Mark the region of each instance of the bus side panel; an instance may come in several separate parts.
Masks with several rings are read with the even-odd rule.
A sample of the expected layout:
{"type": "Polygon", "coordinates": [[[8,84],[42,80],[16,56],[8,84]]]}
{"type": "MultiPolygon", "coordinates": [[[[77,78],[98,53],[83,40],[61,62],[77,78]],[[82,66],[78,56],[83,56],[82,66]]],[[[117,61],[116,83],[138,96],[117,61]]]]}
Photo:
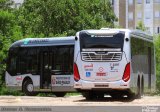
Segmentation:
{"type": "Polygon", "coordinates": [[[24,85],[22,85],[25,78],[27,77],[31,78],[32,81],[34,86],[34,91],[40,90],[39,89],[40,85],[39,80],[40,80],[40,76],[38,75],[33,75],[29,74],[23,75],[11,76],[7,71],[5,77],[6,85],[7,87],[12,89],[13,88],[16,90],[22,90],[22,86],[24,85]]]}
{"type": "MultiPolygon", "coordinates": [[[[21,81],[17,81],[16,80],[15,76],[11,76],[6,70],[5,77],[5,81],[6,85],[9,89],[20,90],[21,90],[21,88],[20,84],[17,84],[20,82],[21,84],[21,81]]],[[[17,80],[22,80],[20,78],[17,80]]]]}
{"type": "Polygon", "coordinates": [[[156,91],[156,64],[155,51],[154,45],[152,42],[151,47],[151,74],[152,72],[151,79],[151,83],[152,81],[151,86],[151,91],[154,91],[152,92],[156,91]]]}
{"type": "Polygon", "coordinates": [[[148,41],[140,39],[135,37],[131,37],[131,60],[132,72],[132,76],[134,80],[132,80],[133,87],[135,87],[134,90],[135,92],[137,89],[137,82],[139,76],[140,79],[140,81],[141,83],[143,79],[144,81],[144,92],[150,92],[152,87],[155,88],[154,85],[155,87],[155,74],[154,70],[155,72],[154,65],[154,57],[152,43],[148,41]]]}
{"type": "Polygon", "coordinates": [[[126,42],[125,40],[124,45],[124,51],[126,55],[127,62],[130,62],[131,67],[130,65],[131,69],[130,67],[130,85],[129,85],[131,92],[135,93],[136,91],[136,86],[137,88],[136,82],[137,84],[136,80],[137,82],[137,73],[135,73],[133,72],[132,63],[132,55],[131,57],[132,51],[132,44],[130,31],[129,31],[125,33],[125,38],[128,38],[129,40],[129,42],[126,42]]]}

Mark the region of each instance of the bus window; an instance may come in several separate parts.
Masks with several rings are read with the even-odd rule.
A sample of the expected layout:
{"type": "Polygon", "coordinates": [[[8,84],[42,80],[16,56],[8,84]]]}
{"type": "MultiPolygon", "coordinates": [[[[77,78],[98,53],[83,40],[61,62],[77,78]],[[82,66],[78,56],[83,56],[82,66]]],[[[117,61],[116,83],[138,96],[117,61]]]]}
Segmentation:
{"type": "Polygon", "coordinates": [[[16,64],[17,58],[15,57],[11,57],[9,60],[9,66],[7,67],[8,71],[11,75],[12,76],[16,75],[16,69],[17,65],[16,67],[17,62],[16,64]]]}
{"type": "MultiPolygon", "coordinates": [[[[61,72],[61,75],[71,74],[73,70],[72,71],[73,61],[73,48],[72,48],[68,46],[58,46],[60,47],[56,47],[54,51],[52,52],[54,52],[53,55],[52,69],[55,71],[57,71],[61,72]]],[[[58,74],[60,74],[59,72],[58,74]]]]}
{"type": "Polygon", "coordinates": [[[111,48],[115,49],[115,48],[117,49],[118,48],[122,49],[120,50],[123,51],[124,35],[123,33],[119,33],[115,35],[111,36],[107,36],[107,35],[102,37],[100,36],[89,35],[86,33],[82,33],[84,32],[80,33],[80,44],[82,52],[84,50],[82,49],[93,48],[91,49],[95,48],[93,49],[100,48],[100,49],[107,48],[111,48]]]}

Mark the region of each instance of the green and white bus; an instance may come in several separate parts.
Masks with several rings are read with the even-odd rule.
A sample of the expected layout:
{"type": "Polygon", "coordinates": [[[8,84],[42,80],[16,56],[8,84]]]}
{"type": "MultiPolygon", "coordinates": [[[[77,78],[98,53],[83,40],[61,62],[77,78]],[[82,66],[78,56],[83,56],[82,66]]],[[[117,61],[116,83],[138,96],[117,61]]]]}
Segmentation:
{"type": "Polygon", "coordinates": [[[58,38],[31,38],[20,40],[12,44],[9,50],[7,65],[7,67],[5,77],[7,87],[14,89],[21,90],[27,95],[34,95],[39,92],[54,92],[55,95],[60,97],[64,96],[67,92],[76,91],[73,87],[74,80],[73,77],[73,64],[74,48],[75,38],[73,37],[60,37],[58,38]]]}
{"type": "Polygon", "coordinates": [[[83,94],[87,99],[91,99],[97,97],[103,97],[106,93],[114,97],[121,97],[126,95],[131,96],[136,95],[139,99],[143,94],[145,92],[150,92],[155,90],[156,75],[155,74],[155,54],[153,41],[153,37],[143,32],[135,30],[123,29],[113,29],[103,28],[99,30],[84,30],[77,32],[76,37],[75,45],[74,60],[74,88],[83,93],[83,94]]]}

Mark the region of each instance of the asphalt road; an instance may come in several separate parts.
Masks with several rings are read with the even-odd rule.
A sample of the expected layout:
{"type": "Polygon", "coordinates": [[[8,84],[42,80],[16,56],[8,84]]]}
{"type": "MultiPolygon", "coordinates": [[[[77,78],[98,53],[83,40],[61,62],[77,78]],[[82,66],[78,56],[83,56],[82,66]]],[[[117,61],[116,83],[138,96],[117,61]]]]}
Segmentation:
{"type": "Polygon", "coordinates": [[[89,101],[85,100],[85,98],[80,95],[76,96],[72,96],[60,97],[61,98],[50,96],[52,97],[39,97],[35,96],[31,97],[27,96],[0,96],[0,111],[3,112],[19,112],[23,110],[23,112],[25,112],[26,108],[32,108],[30,107],[41,108],[46,108],[46,107],[50,109],[50,111],[48,109],[48,112],[53,111],[54,112],[115,112],[119,111],[124,112],[160,112],[160,96],[145,96],[141,99],[130,100],[126,98],[122,99],[114,99],[110,97],[106,96],[104,99],[100,99],[89,101]],[[9,109],[11,107],[20,108],[20,110],[14,111],[7,111],[8,107],[9,109]]]}

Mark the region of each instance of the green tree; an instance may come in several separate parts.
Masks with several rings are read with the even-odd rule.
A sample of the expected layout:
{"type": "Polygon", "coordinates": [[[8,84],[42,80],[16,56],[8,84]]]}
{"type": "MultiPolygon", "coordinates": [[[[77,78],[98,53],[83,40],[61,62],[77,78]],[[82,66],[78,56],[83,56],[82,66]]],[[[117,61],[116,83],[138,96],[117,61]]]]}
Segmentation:
{"type": "Polygon", "coordinates": [[[11,10],[13,8],[9,7],[13,4],[13,1],[11,0],[0,0],[0,9],[3,10],[11,10]]]}
{"type": "Polygon", "coordinates": [[[156,75],[157,75],[156,79],[157,83],[156,81],[158,91],[160,92],[160,36],[159,34],[156,38],[155,36],[155,43],[156,57],[156,75]]]}
{"type": "Polygon", "coordinates": [[[7,35],[8,35],[10,28],[11,27],[12,27],[14,23],[13,22],[14,15],[8,11],[2,10],[0,10],[0,34],[4,36],[7,35]]]}
{"type": "Polygon", "coordinates": [[[46,36],[54,35],[59,34],[67,34],[67,35],[71,34],[73,35],[77,31],[84,29],[90,29],[90,28],[94,29],[104,27],[111,27],[115,26],[113,24],[116,19],[116,18],[112,10],[111,4],[110,4],[109,0],[46,0],[26,0],[23,5],[16,13],[17,20],[19,21],[19,25],[23,28],[22,29],[24,36],[26,36],[32,33],[35,35],[43,34],[46,36]]]}
{"type": "Polygon", "coordinates": [[[137,25],[136,29],[144,31],[146,31],[146,28],[143,22],[141,21],[139,21],[138,23],[138,27],[137,25]]]}
{"type": "Polygon", "coordinates": [[[0,0],[0,83],[2,80],[2,76],[4,79],[5,63],[2,61],[6,59],[7,55],[7,53],[8,49],[12,42],[14,42],[14,41],[19,39],[23,36],[22,35],[20,28],[16,23],[15,16],[13,12],[15,10],[11,8],[12,2],[9,1],[11,0],[0,0]]]}

